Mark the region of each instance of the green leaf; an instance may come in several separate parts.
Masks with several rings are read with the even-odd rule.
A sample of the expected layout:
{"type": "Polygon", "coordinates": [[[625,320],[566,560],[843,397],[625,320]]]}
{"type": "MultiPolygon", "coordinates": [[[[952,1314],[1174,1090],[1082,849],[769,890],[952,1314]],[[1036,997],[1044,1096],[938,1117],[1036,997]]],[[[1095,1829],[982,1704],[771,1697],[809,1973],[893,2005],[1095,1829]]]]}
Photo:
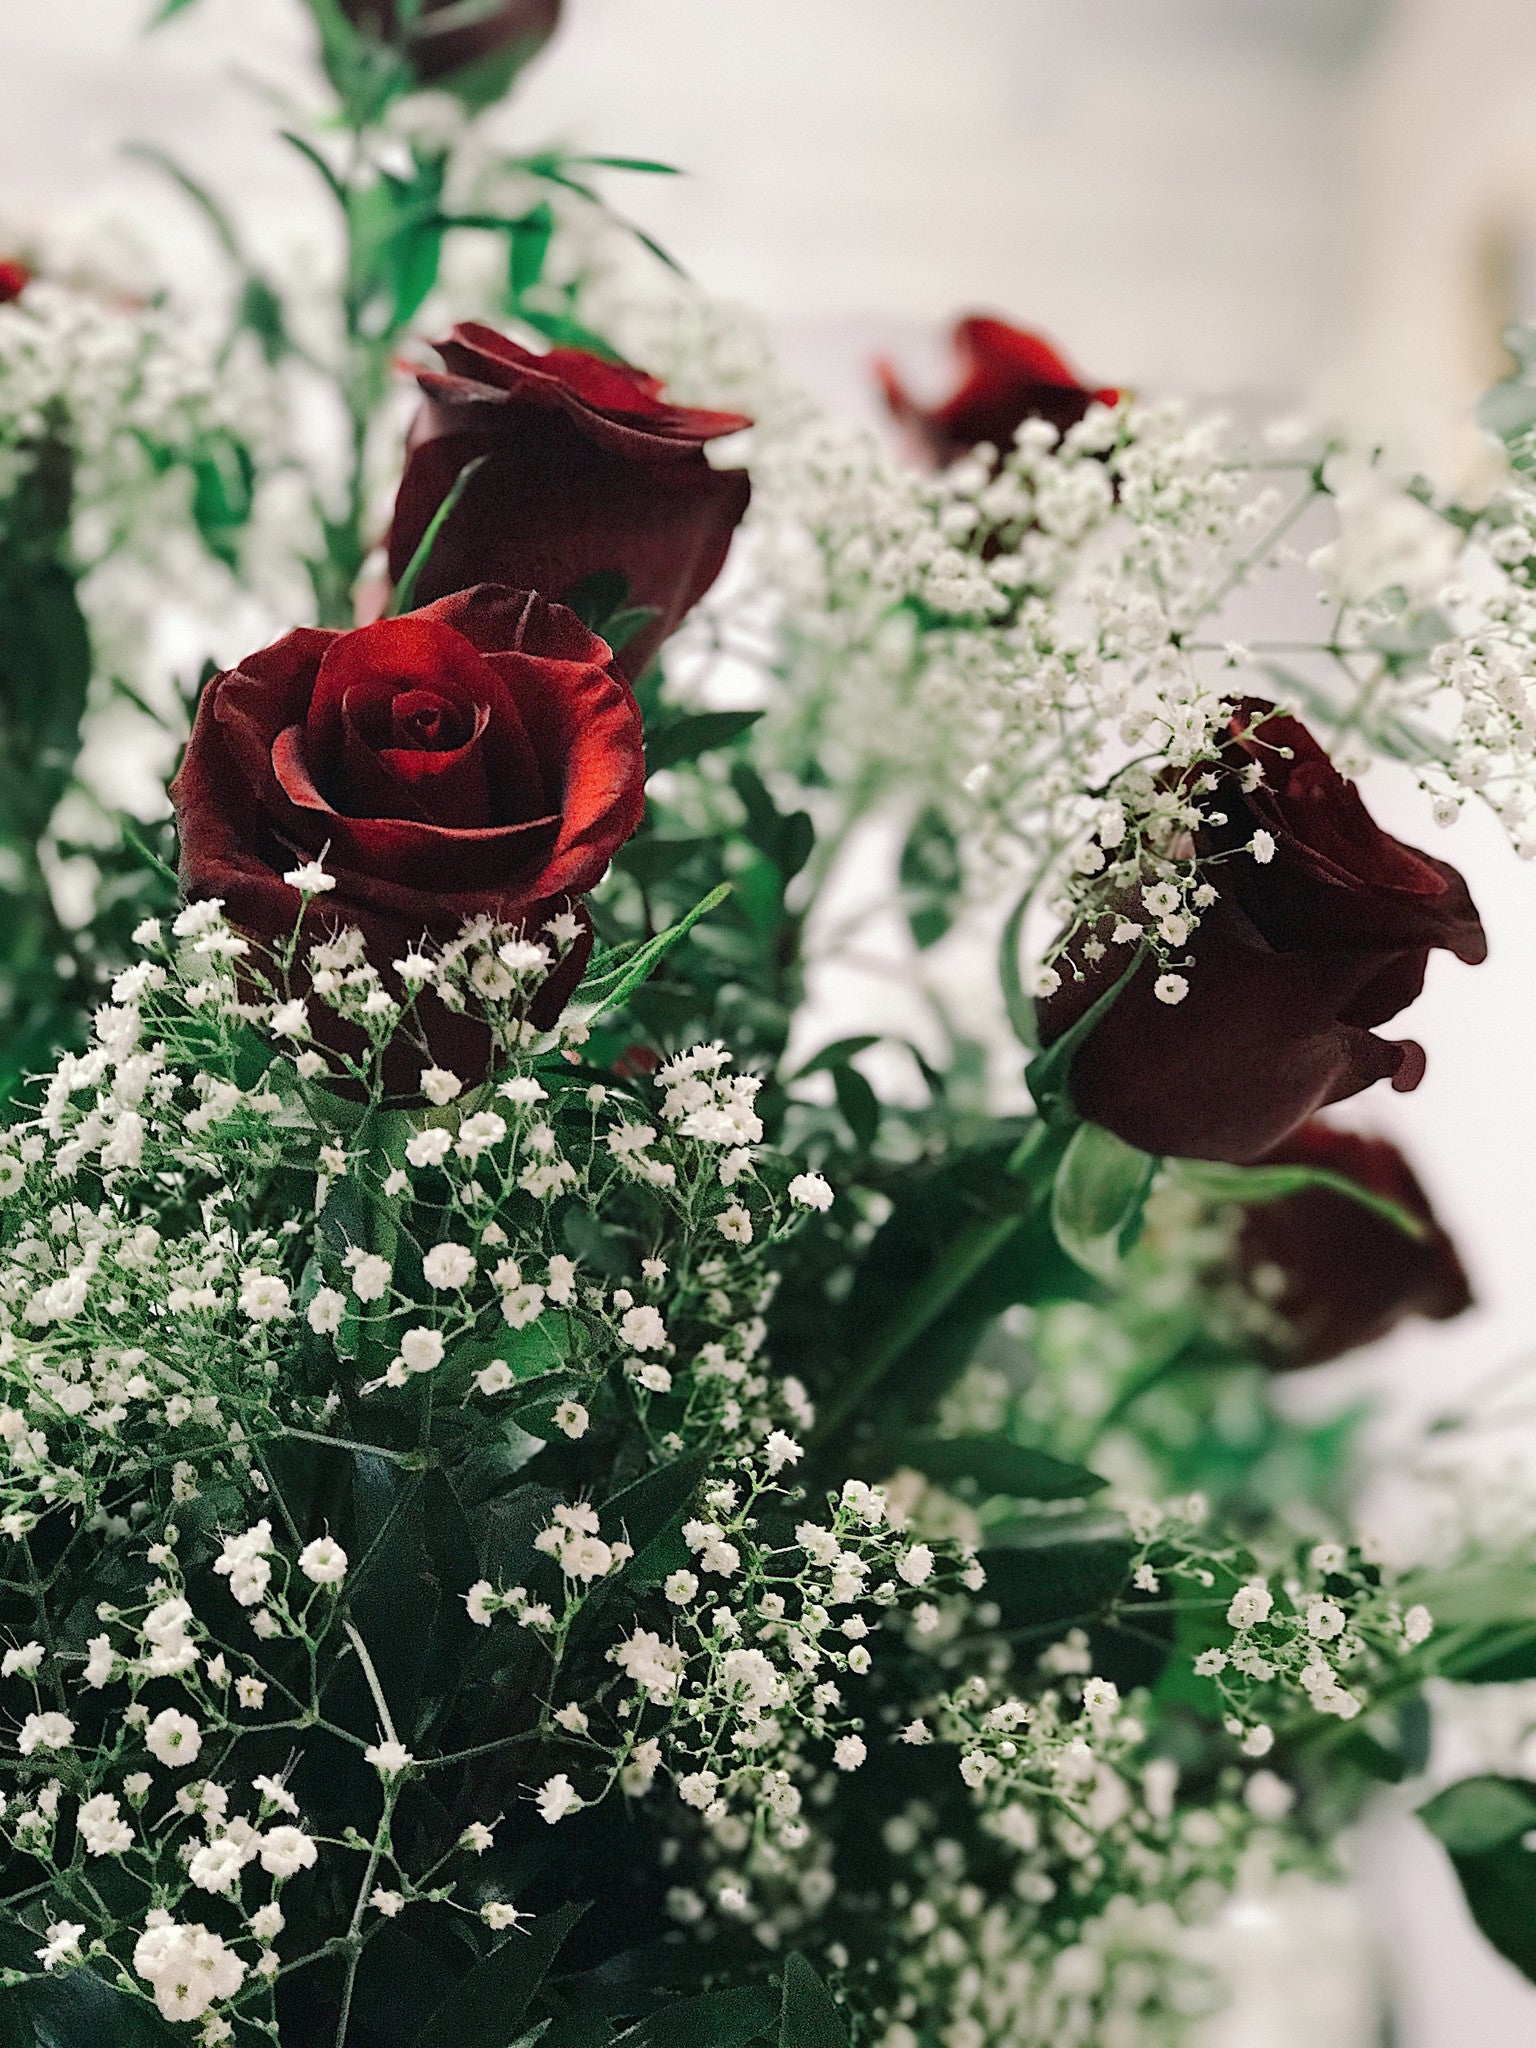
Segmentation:
{"type": "Polygon", "coordinates": [[[808,812],[781,813],[761,777],[746,762],[739,762],[731,769],[731,782],[746,811],[745,836],[766,855],[787,883],[805,864],[814,846],[814,827],[808,812]]]}
{"type": "Polygon", "coordinates": [[[680,1529],[707,1465],[707,1453],[692,1450],[649,1472],[606,1502],[601,1510],[604,1526],[614,1539],[622,1535],[633,1547],[635,1554],[623,1575],[634,1588],[660,1582],[675,1565],[670,1560],[666,1538],[680,1529]]]}
{"type": "Polygon", "coordinates": [[[878,1133],[881,1114],[881,1105],[872,1085],[857,1069],[845,1064],[831,1069],[837,1105],[852,1134],[857,1146],[863,1151],[871,1150],[878,1133]]]}
{"type": "Polygon", "coordinates": [[[1242,1167],[1216,1162],[1182,1160],[1171,1163],[1170,1173],[1179,1182],[1215,1200],[1248,1205],[1262,1204],[1314,1188],[1323,1188],[1352,1200],[1393,1224],[1411,1238],[1422,1240],[1430,1228],[1424,1221],[1390,1199],[1377,1194],[1348,1177],[1325,1169],[1301,1165],[1242,1167]]]}
{"type": "Polygon", "coordinates": [[[766,2037],[777,2018],[773,2001],[767,1992],[755,1986],[740,1986],[672,2000],[617,2037],[613,2048],[745,2048],[766,2037]]]}
{"type": "Polygon", "coordinates": [[[386,617],[397,617],[410,609],[416,585],[428,561],[440,531],[459,503],[471,479],[488,458],[483,454],[472,458],[463,465],[449,490],[433,515],[392,594],[386,617]]]}
{"type": "MultiPolygon", "coordinates": [[[[1454,1856],[1488,1853],[1518,1839],[1536,1825],[1536,1784],[1494,1776],[1480,1776],[1455,1783],[1417,1810],[1420,1818],[1454,1856]]],[[[1531,1935],[1536,1942],[1536,1924],[1531,1935]]]]}
{"type": "Polygon", "coordinates": [[[1076,1128],[1059,1163],[1052,1188],[1051,1221],[1058,1243],[1083,1269],[1111,1283],[1118,1275],[1121,1259],[1139,1231],[1145,1201],[1160,1161],[1129,1145],[1101,1126],[1084,1122],[1076,1128]]]}
{"type": "Polygon", "coordinates": [[[571,1928],[587,1909],[584,1904],[570,1903],[536,1920],[530,1930],[515,1932],[467,1973],[435,2010],[417,2036],[414,2048],[512,2048],[521,2020],[571,1928]]]}
{"type": "Polygon", "coordinates": [[[173,2048],[179,2037],[177,2030],[161,2020],[151,2004],[125,1996],[86,1966],[62,1976],[54,1975],[0,1994],[0,2040],[6,2048],[173,2048]]]}
{"type": "Polygon", "coordinates": [[[160,0],[160,4],[146,25],[146,30],[153,30],[165,23],[194,3],[194,0],[160,0]]]}
{"type": "Polygon", "coordinates": [[[1070,1067],[1077,1050],[1112,1008],[1148,956],[1149,949],[1144,942],[1137,947],[1123,974],[1099,996],[1065,1033],[1032,1060],[1026,1070],[1025,1081],[1040,1116],[1049,1123],[1075,1122],[1077,1113],[1070,1094],[1070,1067]]]}
{"type": "Polygon", "coordinates": [[[921,950],[936,944],[950,929],[964,878],[958,842],[946,818],[935,808],[927,807],[918,815],[904,844],[899,863],[899,878],[906,901],[906,912],[914,941],[921,950]]]}
{"type": "Polygon", "coordinates": [[[1536,1982],[1536,1848],[1525,1846],[1536,1841],[1536,1786],[1510,1779],[1489,1776],[1465,1780],[1451,1786],[1418,1810],[1421,1818],[1447,1848],[1474,1921],[1494,1948],[1528,1977],[1536,1982]]]}
{"type": "Polygon", "coordinates": [[[856,1055],[879,1042],[877,1034],[863,1034],[838,1040],[825,1047],[794,1072],[785,1077],[786,1082],[799,1081],[819,1072],[832,1071],[847,1064],[856,1055]]]}
{"type": "Polygon", "coordinates": [[[909,1466],[942,1485],[972,1479],[983,1494],[1012,1496],[1032,1500],[1084,1498],[1108,1483],[1093,1471],[1034,1448],[1017,1444],[1000,1434],[952,1437],[912,1433],[896,1437],[884,1447],[893,1463],[909,1466]]]}
{"type": "Polygon", "coordinates": [[[1039,1037],[1034,998],[1024,990],[1021,971],[1021,954],[1023,927],[1037,887],[1033,881],[1023,892],[1008,917],[999,941],[998,974],[1008,1019],[1015,1036],[1027,1051],[1039,1052],[1039,1037]]]}
{"type": "MultiPolygon", "coordinates": [[[[232,261],[244,267],[235,228],[228,213],[203,184],[190,173],[168,152],[157,145],[135,141],[123,145],[123,153],[158,170],[179,188],[204,217],[221,247],[232,261]]],[[[151,27],[190,4],[190,0],[169,0],[151,27]]]]}
{"type": "Polygon", "coordinates": [[[646,741],[646,766],[648,775],[696,759],[705,752],[728,745],[750,729],[764,715],[760,710],[703,712],[675,718],[648,735],[646,741]]]}
{"type": "Polygon", "coordinates": [[[638,948],[617,967],[589,969],[572,1002],[592,1014],[620,1008],[630,995],[650,978],[665,957],[701,919],[720,906],[732,893],[730,884],[720,884],[673,925],[638,948]]]}
{"type": "Polygon", "coordinates": [[[1058,1515],[1013,1527],[1008,1543],[995,1545],[979,1554],[987,1576],[987,1593],[1001,1607],[1004,1625],[1010,1629],[1045,1630],[1094,1619],[1125,1590],[1135,1547],[1117,1518],[1103,1515],[1069,1519],[1058,1515]]]}
{"type": "Polygon", "coordinates": [[[657,160],[611,155],[580,155],[567,157],[565,161],[570,164],[625,170],[637,173],[670,176],[685,175],[679,167],[657,160]]]}
{"type": "Polygon", "coordinates": [[[849,2048],[849,2035],[834,2000],[816,1972],[801,1954],[793,1951],[787,1956],[783,1975],[778,2048],[849,2048]]]}
{"type": "Polygon", "coordinates": [[[540,202],[509,229],[509,285],[514,311],[525,292],[541,280],[548,250],[554,231],[554,217],[548,202],[540,202]]]}
{"type": "Polygon", "coordinates": [[[561,602],[592,630],[601,637],[603,627],[609,618],[627,604],[629,589],[628,579],[621,570],[595,570],[568,590],[561,602]]]}

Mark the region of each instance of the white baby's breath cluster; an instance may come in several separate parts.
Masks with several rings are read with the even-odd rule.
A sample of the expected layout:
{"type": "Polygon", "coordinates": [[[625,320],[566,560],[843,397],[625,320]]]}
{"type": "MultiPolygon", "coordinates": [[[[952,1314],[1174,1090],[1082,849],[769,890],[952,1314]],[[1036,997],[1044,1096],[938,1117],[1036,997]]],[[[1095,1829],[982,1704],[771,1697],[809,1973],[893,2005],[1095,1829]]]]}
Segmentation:
{"type": "Polygon", "coordinates": [[[1265,1758],[1274,1746],[1278,1730],[1312,1714],[1353,1721],[1392,1680],[1397,1666],[1430,1639],[1434,1620],[1425,1605],[1401,1602],[1368,1551],[1333,1540],[1309,1545],[1299,1565],[1270,1576],[1244,1567],[1237,1548],[1221,1549],[1199,1526],[1200,1515],[1150,1508],[1131,1514],[1142,1545],[1134,1567],[1138,1584],[1148,1590],[1203,1588],[1210,1599],[1210,1641],[1194,1658],[1194,1674],[1211,1682],[1221,1705],[1225,1729],[1245,1758],[1265,1758]]]}
{"type": "Polygon", "coordinates": [[[460,1402],[495,1406],[536,1386],[558,1397],[561,1429],[575,1437],[613,1368],[662,1456],[699,1440],[753,1447],[814,1419],[804,1387],[772,1373],[762,1355],[773,1275],[764,1258],[797,1215],[824,1206],[832,1192],[817,1174],[763,1177],[755,1078],[735,1074],[718,1044],[678,1056],[656,1075],[653,1106],[620,1084],[574,1084],[562,1052],[586,1034],[579,1021],[541,1035],[523,1017],[527,994],[575,934],[562,926],[542,944],[476,927],[407,963],[406,985],[480,1014],[523,1061],[477,1090],[440,1064],[408,1063],[428,1107],[414,1115],[382,1110],[385,1060],[407,1044],[416,1014],[411,994],[391,995],[353,930],[308,948],[310,996],[265,1000],[256,952],[210,902],[180,912],[171,931],[143,930],[148,956],[119,975],[86,1052],[61,1057],[36,1112],[0,1137],[0,1390],[7,1457],[0,1506],[13,1536],[58,1502],[92,1513],[125,1469],[170,1468],[175,1489],[196,1492],[212,1470],[244,1484],[260,1442],[290,1423],[314,1427],[335,1402],[282,1362],[318,1339],[349,1365],[361,1399],[389,1401],[428,1375],[460,1402]],[[621,1229],[637,1251],[632,1283],[612,1283],[574,1251],[561,1219],[573,1200],[598,1230],[621,1229]],[[364,1053],[321,1050],[308,1023],[327,1004],[364,1039],[364,1053]],[[275,1212],[265,1191],[294,1172],[312,1185],[319,1218],[275,1212]],[[335,1074],[372,1095],[357,1101],[320,1085],[335,1074]],[[167,1222],[166,1188],[180,1190],[174,1225],[167,1222]]]}
{"type": "Polygon", "coordinates": [[[169,722],[181,715],[167,693],[170,667],[187,660],[184,641],[164,629],[168,596],[179,602],[183,635],[189,625],[221,648],[232,621],[239,632],[270,616],[260,608],[261,590],[302,602],[295,518],[307,536],[306,514],[287,503],[281,479],[283,420],[276,384],[247,351],[221,354],[218,339],[167,306],[128,303],[119,295],[42,279],[0,310],[0,512],[38,462],[63,466],[70,494],[69,549],[92,639],[98,679],[116,675],[169,722]]]}
{"type": "MultiPolygon", "coordinates": [[[[119,975],[85,1052],[65,1054],[0,1140],[0,1531],[9,1582],[35,1587],[33,1626],[5,1648],[4,1837],[45,1873],[29,1913],[41,1970],[115,1958],[123,1981],[213,2042],[267,2013],[283,1954],[281,1885],[328,1856],[370,1926],[417,1900],[477,1913],[501,1933],[525,1918],[509,1899],[457,1891],[450,1858],[410,1868],[390,1834],[396,1800],[414,1775],[453,1767],[454,1755],[402,1742],[346,1604],[377,1561],[293,1528],[276,1468],[286,1442],[364,1453],[345,1433],[349,1415],[373,1416],[388,1467],[392,1413],[438,1423],[458,1457],[632,1432],[656,1478],[687,1451],[683,1500],[706,1459],[716,1475],[661,1571],[625,1585],[660,1611],[615,1629],[601,1697],[560,1700],[561,1661],[593,1595],[638,1565],[624,1506],[555,1505],[529,1558],[553,1582],[543,1591],[482,1581],[453,1589],[474,1627],[504,1612],[553,1658],[544,1730],[579,1753],[571,1769],[529,1787],[544,1822],[602,1796],[718,1774],[720,1809],[790,1821],[802,1778],[850,1768],[858,1716],[837,1681],[867,1668],[866,1623],[941,1571],[931,1551],[883,1525],[878,1494],[853,1484],[812,1538],[770,1545],[758,1523],[793,1481],[815,1413],[800,1381],[772,1370],[764,1351],[774,1245],[833,1194],[816,1172],[789,1173],[764,1146],[755,1083],[717,1043],[678,1054],[645,1083],[596,1082],[572,1069],[585,1021],[536,1031],[526,1008],[580,929],[559,917],[536,939],[480,924],[378,971],[355,931],[263,950],[203,902],[137,934],[144,957],[119,975]],[[369,1764],[377,1789],[339,1843],[308,1827],[285,1777],[240,1759],[303,1751],[305,1729],[320,1726],[369,1764]],[[424,992],[503,1047],[491,1080],[473,1084],[412,1044],[424,992]],[[60,1648],[48,1588],[84,1569],[113,1588],[83,1641],[60,1648]],[[356,1660],[369,1680],[364,1725],[338,1723],[328,1692],[337,1663],[356,1660]],[[105,1910],[91,1875],[105,1857],[135,1874],[134,1904],[105,1910]],[[419,1105],[390,1107],[384,1068],[405,1054],[419,1105]],[[274,1668],[269,1650],[292,1645],[299,1661],[274,1668]]],[[[330,894],[322,863],[293,877],[309,905],[330,894]]]]}
{"type": "Polygon", "coordinates": [[[546,1718],[571,1739],[573,1764],[537,1790],[538,1809],[551,1825],[619,1789],[629,1800],[666,1793],[688,1857],[667,1897],[672,1920],[705,1934],[733,1925],[750,1929],[770,1949],[798,1933],[832,1901],[831,1844],[815,1820],[841,1779],[864,1766],[873,1744],[890,1740],[867,1719],[868,1677],[883,1657],[901,1656],[904,1633],[931,1634],[940,1621],[936,1600],[963,1610],[985,1579],[974,1557],[954,1546],[917,1542],[890,1518],[884,1491],[852,1479],[825,1503],[822,1516],[795,1515],[789,1480],[804,1453],[793,1437],[778,1431],[704,1489],[700,1511],[682,1524],[680,1545],[647,1572],[653,1604],[605,1653],[618,1679],[596,1699],[558,1699],[560,1654],[607,1576],[627,1563],[631,1552],[607,1516],[579,1504],[558,1506],[534,1547],[560,1567],[560,1593],[544,1600],[536,1587],[478,1585],[470,1595],[471,1616],[489,1626],[501,1611],[553,1643],[556,1674],[546,1718]]]}

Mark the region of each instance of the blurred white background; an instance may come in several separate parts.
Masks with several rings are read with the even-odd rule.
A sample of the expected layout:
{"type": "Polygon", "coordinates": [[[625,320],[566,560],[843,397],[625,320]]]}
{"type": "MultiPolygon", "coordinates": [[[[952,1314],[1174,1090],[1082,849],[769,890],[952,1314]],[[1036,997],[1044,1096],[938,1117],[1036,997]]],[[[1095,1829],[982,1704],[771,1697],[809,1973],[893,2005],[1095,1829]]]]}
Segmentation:
{"type": "MultiPolygon", "coordinates": [[[[992,309],[1049,333],[1093,379],[1274,405],[1331,405],[1446,477],[1466,462],[1465,408],[1500,369],[1499,329],[1536,299],[1536,8],[1520,0],[778,0],[567,0],[565,27],[500,122],[521,143],[562,139],[681,164],[687,179],[635,182],[620,196],[705,284],[768,315],[794,368],[832,405],[874,416],[865,363],[877,345],[941,388],[940,329],[959,310],[992,309]]],[[[0,223],[15,244],[39,221],[71,234],[104,217],[126,222],[186,279],[211,258],[185,206],[118,153],[125,138],[157,141],[230,199],[269,261],[300,264],[313,201],[306,168],[271,140],[272,114],[251,85],[303,91],[305,22],[295,0],[205,0],[149,40],[139,34],[151,0],[5,0],[0,95],[0,223]]],[[[1354,1120],[1393,1133],[1417,1161],[1474,1272],[1481,1306],[1453,1327],[1406,1333],[1367,1358],[1309,1374],[1293,1398],[1317,1408],[1375,1391],[1385,1455],[1505,1361],[1536,1349],[1530,1244],[1536,1199],[1536,873],[1516,863],[1493,824],[1473,812],[1434,848],[1464,867],[1490,933],[1491,960],[1475,973],[1440,959],[1408,1027],[1429,1049],[1429,1078],[1413,1097],[1371,1096],[1354,1120]]],[[[1410,1821],[1383,1819],[1360,1842],[1362,1918],[1385,1952],[1399,2048],[1515,2048],[1536,2038],[1536,1993],[1479,1942],[1440,1854],[1410,1821]]],[[[1356,1934],[1336,1924],[1240,1931],[1251,1996],[1222,2039],[1231,2048],[1368,2048],[1360,1992],[1327,1996],[1322,1950],[1350,1948],[1356,1934]]],[[[1376,814],[1412,841],[1434,832],[1414,794],[1375,770],[1367,791],[1376,814]]],[[[1531,1468],[1536,1434],[1499,1433],[1496,1453],[1531,1468]]],[[[1379,1513],[1403,1518],[1402,1497],[1383,1489],[1379,1513]]]]}

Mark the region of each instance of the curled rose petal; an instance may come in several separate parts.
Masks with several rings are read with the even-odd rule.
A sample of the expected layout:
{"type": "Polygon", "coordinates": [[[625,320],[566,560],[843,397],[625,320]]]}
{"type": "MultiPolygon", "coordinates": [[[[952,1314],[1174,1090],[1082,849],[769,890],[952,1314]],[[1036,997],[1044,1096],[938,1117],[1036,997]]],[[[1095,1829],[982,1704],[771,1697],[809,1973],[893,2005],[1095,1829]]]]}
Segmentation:
{"type": "MultiPolygon", "coordinates": [[[[1416,1087],[1426,1067],[1421,1047],[1374,1033],[1418,995],[1431,949],[1444,948],[1473,964],[1486,956],[1486,940],[1462,878],[1455,869],[1402,844],[1374,823],[1353,785],[1340,776],[1307,730],[1257,699],[1235,706],[1210,805],[1227,821],[1196,833],[1197,851],[1218,859],[1206,870],[1218,894],[1188,943],[1187,994],[1176,1007],[1156,1000],[1151,962],[1144,963],[1074,1056],[1070,1089],[1078,1112],[1148,1152],[1249,1164],[1271,1151],[1320,1108],[1387,1078],[1400,1091],[1416,1087]],[[1275,840],[1272,857],[1261,863],[1244,850],[1261,828],[1275,840]]],[[[1112,944],[1113,908],[1091,932],[1077,932],[1066,950],[1060,986],[1039,1005],[1042,1041],[1051,1044],[1126,970],[1127,954],[1112,944]],[[1094,959],[1082,947],[1095,935],[1105,949],[1094,959]]]]}
{"type": "Polygon", "coordinates": [[[1321,1186],[1253,1206],[1246,1214],[1236,1252],[1244,1279],[1278,1319],[1281,1328],[1268,1349],[1276,1368],[1316,1364],[1381,1338],[1410,1314],[1446,1320],[1472,1305],[1471,1287],[1453,1242],[1435,1217],[1427,1196],[1404,1156],[1390,1142],[1310,1121],[1264,1159],[1264,1165],[1300,1165],[1328,1170],[1398,1205],[1426,1227],[1418,1239],[1345,1194],[1321,1186]]]}
{"type": "Polygon", "coordinates": [[[887,406],[919,457],[937,468],[947,465],[983,441],[1004,452],[1012,445],[1016,429],[1028,419],[1046,419],[1062,434],[1082,419],[1094,402],[1112,406],[1121,395],[1113,388],[1087,388],[1055,350],[1040,337],[992,317],[974,315],[959,320],[952,335],[961,378],[954,393],[941,404],[925,409],[912,398],[894,366],[882,359],[874,365],[887,406]]]}
{"type": "Polygon", "coordinates": [[[569,347],[536,354],[482,325],[468,322],[437,347],[445,368],[418,373],[425,399],[411,427],[389,542],[389,575],[399,581],[435,515],[468,463],[483,458],[438,533],[415,590],[423,600],[483,581],[499,581],[566,599],[593,574],[616,571],[626,580],[626,604],[655,613],[620,652],[624,673],[638,676],[667,635],[716,580],[751,493],[744,470],[713,470],[704,452],[706,442],[749,426],[744,416],[672,406],[653,377],[569,347]]]}

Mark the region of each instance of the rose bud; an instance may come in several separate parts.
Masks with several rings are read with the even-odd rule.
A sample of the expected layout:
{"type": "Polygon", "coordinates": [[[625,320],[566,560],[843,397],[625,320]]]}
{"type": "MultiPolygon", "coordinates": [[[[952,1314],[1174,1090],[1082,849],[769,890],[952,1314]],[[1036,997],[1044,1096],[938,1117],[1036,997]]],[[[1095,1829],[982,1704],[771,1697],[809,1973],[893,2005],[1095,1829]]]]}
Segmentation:
{"type": "Polygon", "coordinates": [[[995,318],[973,315],[957,322],[952,339],[960,370],[960,386],[946,402],[927,409],[914,402],[893,366],[883,359],[874,365],[887,405],[919,459],[943,468],[983,441],[1005,453],[1013,444],[1016,429],[1028,419],[1046,419],[1062,434],[1082,419],[1092,404],[1114,405],[1121,394],[1110,388],[1092,389],[1083,385],[1063,359],[1041,338],[995,318]]]}
{"type": "MultiPolygon", "coordinates": [[[[283,875],[318,857],[335,886],[312,901],[305,920],[316,939],[349,924],[362,929],[371,960],[392,987],[392,965],[425,938],[452,939],[466,919],[484,914],[538,939],[547,919],[576,908],[584,927],[530,1006],[533,1022],[548,1027],[571,995],[591,949],[591,928],[578,904],[640,822],[645,775],[640,716],[629,686],[611,670],[609,648],[568,611],[529,593],[484,585],[410,614],[346,632],[302,627],[207,683],[172,795],[180,832],[180,878],[187,899],[221,897],[231,924],[268,946],[293,932],[304,900],[283,875]]],[[[466,1078],[490,1056],[484,1027],[443,1010],[427,992],[422,999],[437,1059],[466,1078]]]]}
{"type": "Polygon", "coordinates": [[[12,303],[18,299],[31,281],[32,273],[29,267],[17,258],[0,258],[0,305],[12,303]]]}
{"type": "Polygon", "coordinates": [[[472,97],[478,104],[501,96],[518,70],[548,42],[559,22],[561,0],[491,0],[486,6],[466,9],[462,0],[425,0],[402,21],[398,0],[342,0],[343,11],[355,26],[388,48],[399,48],[419,85],[457,87],[461,75],[474,68],[472,97]]]}
{"type": "Polygon", "coordinates": [[[1428,1198],[1406,1160],[1393,1144],[1314,1121],[1305,1124],[1265,1158],[1263,1165],[1299,1165],[1329,1170],[1396,1204],[1425,1225],[1425,1236],[1415,1239],[1385,1217],[1340,1192],[1324,1187],[1309,1188],[1247,1210],[1236,1255],[1245,1281],[1285,1327],[1270,1346],[1270,1363],[1281,1369],[1321,1362],[1380,1339],[1408,1315],[1448,1320],[1472,1305],[1471,1288],[1453,1243],[1434,1217],[1428,1198]]]}
{"type": "Polygon", "coordinates": [[[751,424],[742,416],[670,406],[655,378],[568,347],[537,355],[482,325],[468,322],[436,347],[446,370],[417,373],[426,398],[411,427],[389,542],[389,575],[398,583],[438,509],[469,462],[484,457],[437,535],[414,592],[421,601],[488,579],[564,599],[595,572],[619,571],[627,581],[626,605],[651,609],[656,616],[626,644],[619,657],[624,673],[638,677],[666,636],[714,582],[751,495],[746,472],[713,470],[703,444],[751,424]]]}
{"type": "MultiPolygon", "coordinates": [[[[1078,1113],[1148,1152],[1245,1164],[1267,1155],[1319,1109],[1387,1078],[1399,1092],[1416,1087],[1426,1064],[1419,1045],[1374,1034],[1420,993],[1431,948],[1445,948],[1470,964],[1486,957],[1486,939],[1463,880],[1455,868],[1405,845],[1374,824],[1354,785],[1342,777],[1304,726],[1257,699],[1235,706],[1218,761],[1191,772],[1193,780],[1214,768],[1217,787],[1201,804],[1226,819],[1194,834],[1199,855],[1225,854],[1205,871],[1217,895],[1188,942],[1180,1000],[1159,999],[1160,970],[1146,959],[1074,1054],[1069,1087],[1078,1113]]],[[[1043,1044],[1055,1042],[1126,970],[1128,950],[1110,942],[1117,915],[1150,922],[1139,899],[1129,898],[1068,944],[1059,987],[1037,1006],[1043,1044]],[[1091,936],[1105,949],[1091,960],[1082,949],[1091,936]]]]}

